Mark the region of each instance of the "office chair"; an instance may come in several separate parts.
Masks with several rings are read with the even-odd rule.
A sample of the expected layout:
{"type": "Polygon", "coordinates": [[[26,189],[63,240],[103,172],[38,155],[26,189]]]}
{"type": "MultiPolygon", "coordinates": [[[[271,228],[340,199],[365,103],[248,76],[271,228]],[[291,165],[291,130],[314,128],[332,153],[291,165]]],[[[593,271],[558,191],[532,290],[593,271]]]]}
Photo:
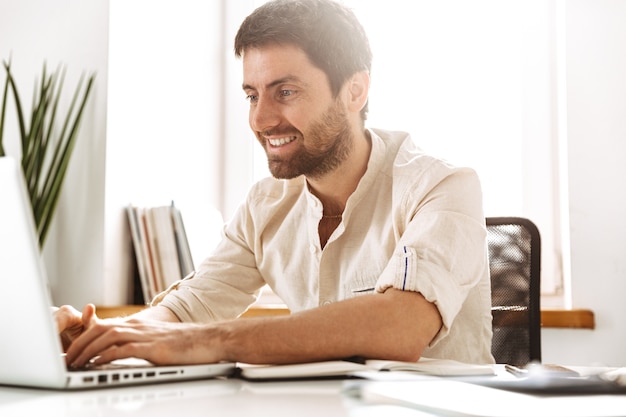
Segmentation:
{"type": "Polygon", "coordinates": [[[541,362],[540,303],[540,257],[541,247],[539,231],[535,224],[528,219],[516,217],[487,217],[486,221],[492,296],[493,333],[492,352],[497,363],[505,363],[522,366],[532,362],[541,362]]]}

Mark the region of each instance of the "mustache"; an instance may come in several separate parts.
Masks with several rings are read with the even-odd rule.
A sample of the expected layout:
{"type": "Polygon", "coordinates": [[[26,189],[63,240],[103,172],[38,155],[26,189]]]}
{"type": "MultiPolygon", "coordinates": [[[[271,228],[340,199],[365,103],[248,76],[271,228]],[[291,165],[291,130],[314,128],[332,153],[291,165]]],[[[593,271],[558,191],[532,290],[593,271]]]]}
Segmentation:
{"type": "Polygon", "coordinates": [[[292,126],[284,126],[286,127],[275,128],[267,130],[260,132],[262,136],[266,137],[271,136],[279,137],[284,136],[291,136],[300,135],[301,133],[300,131],[292,126]]]}

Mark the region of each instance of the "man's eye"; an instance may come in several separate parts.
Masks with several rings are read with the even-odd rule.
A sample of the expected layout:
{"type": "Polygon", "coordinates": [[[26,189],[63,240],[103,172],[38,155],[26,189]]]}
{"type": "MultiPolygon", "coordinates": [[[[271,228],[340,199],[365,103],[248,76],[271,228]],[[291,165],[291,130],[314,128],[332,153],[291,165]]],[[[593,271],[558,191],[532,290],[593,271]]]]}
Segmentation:
{"type": "Polygon", "coordinates": [[[248,95],[246,95],[246,100],[252,103],[256,102],[258,100],[258,96],[250,94],[248,95]]]}
{"type": "Polygon", "coordinates": [[[292,90],[280,90],[280,95],[283,97],[289,97],[293,95],[294,93],[294,91],[292,90]]]}

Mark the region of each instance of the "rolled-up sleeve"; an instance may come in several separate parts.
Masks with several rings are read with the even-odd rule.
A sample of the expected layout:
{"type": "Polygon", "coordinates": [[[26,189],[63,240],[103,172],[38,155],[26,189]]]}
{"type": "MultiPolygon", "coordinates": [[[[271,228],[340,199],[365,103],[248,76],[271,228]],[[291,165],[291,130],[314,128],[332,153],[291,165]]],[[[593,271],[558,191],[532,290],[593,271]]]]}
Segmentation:
{"type": "Polygon", "coordinates": [[[251,222],[247,205],[242,205],[237,212],[234,219],[224,228],[222,240],[211,255],[206,258],[199,267],[197,272],[174,284],[152,302],[168,308],[183,322],[209,322],[235,318],[242,314],[257,299],[261,288],[265,283],[256,266],[255,256],[250,248],[251,222]]]}
{"type": "Polygon", "coordinates": [[[448,334],[470,291],[486,278],[486,233],[482,208],[482,195],[478,179],[474,171],[469,169],[452,169],[446,174],[447,168],[443,165],[441,176],[434,175],[435,181],[423,182],[406,188],[402,197],[406,211],[400,214],[397,228],[404,228],[389,262],[378,279],[376,288],[379,293],[389,288],[419,292],[429,301],[437,306],[443,321],[443,327],[433,341],[433,345],[448,334]]]}

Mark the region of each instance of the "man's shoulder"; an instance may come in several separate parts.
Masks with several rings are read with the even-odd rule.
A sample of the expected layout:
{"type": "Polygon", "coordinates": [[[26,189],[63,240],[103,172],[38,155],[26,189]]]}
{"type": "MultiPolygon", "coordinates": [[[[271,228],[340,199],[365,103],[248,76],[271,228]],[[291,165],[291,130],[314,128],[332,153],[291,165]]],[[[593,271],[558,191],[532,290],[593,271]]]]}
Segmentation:
{"type": "Polygon", "coordinates": [[[409,145],[414,145],[413,140],[408,132],[395,130],[389,130],[370,127],[368,130],[373,140],[379,140],[383,142],[388,152],[396,152],[400,149],[409,145]]]}
{"type": "Polygon", "coordinates": [[[393,184],[393,192],[401,196],[410,195],[412,199],[425,195],[440,184],[446,179],[449,184],[456,184],[457,189],[467,189],[480,186],[476,171],[472,168],[456,165],[445,159],[422,149],[408,133],[403,132],[372,129],[373,140],[378,141],[380,149],[380,159],[385,161],[377,166],[377,171],[380,177],[387,177],[393,184]]]}
{"type": "Polygon", "coordinates": [[[392,170],[394,176],[406,173],[414,175],[416,170],[422,172],[431,169],[448,171],[456,169],[456,166],[443,158],[428,152],[418,145],[409,133],[401,131],[394,131],[379,129],[370,129],[374,138],[382,143],[382,148],[385,155],[384,159],[386,160],[385,166],[387,170],[392,170]]]}

